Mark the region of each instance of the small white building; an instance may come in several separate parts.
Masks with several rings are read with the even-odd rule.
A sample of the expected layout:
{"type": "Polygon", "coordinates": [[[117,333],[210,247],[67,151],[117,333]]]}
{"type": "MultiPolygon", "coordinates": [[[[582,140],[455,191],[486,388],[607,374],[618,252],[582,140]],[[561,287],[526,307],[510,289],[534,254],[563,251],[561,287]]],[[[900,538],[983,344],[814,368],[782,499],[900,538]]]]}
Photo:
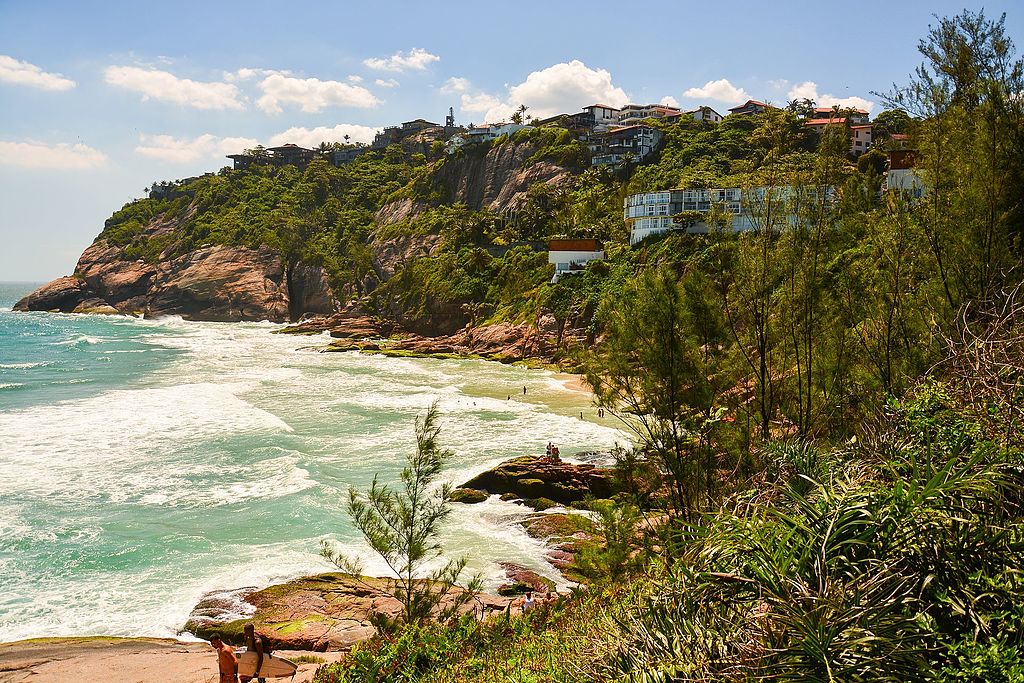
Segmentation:
{"type": "Polygon", "coordinates": [[[689,111],[683,112],[683,114],[692,116],[693,119],[697,121],[708,121],[714,123],[718,123],[722,121],[724,117],[715,110],[708,106],[702,106],[689,111]]]}
{"type": "Polygon", "coordinates": [[[596,239],[578,239],[574,240],[562,239],[549,240],[548,262],[556,267],[552,282],[556,282],[561,275],[576,273],[584,269],[587,263],[591,261],[604,259],[604,252],[596,239]]]}

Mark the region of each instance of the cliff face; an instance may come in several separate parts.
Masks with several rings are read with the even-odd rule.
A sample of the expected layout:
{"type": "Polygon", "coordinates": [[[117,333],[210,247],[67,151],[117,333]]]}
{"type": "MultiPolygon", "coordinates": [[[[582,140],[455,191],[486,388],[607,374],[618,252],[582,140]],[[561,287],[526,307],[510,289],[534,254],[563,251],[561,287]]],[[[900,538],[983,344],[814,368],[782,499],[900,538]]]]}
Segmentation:
{"type": "MultiPolygon", "coordinates": [[[[470,149],[448,160],[433,173],[430,181],[433,188],[439,192],[446,203],[463,203],[473,210],[485,209],[500,213],[515,207],[532,185],[537,183],[560,184],[566,181],[572,173],[569,169],[544,160],[527,164],[527,160],[539,149],[534,143],[527,141],[518,142],[506,141],[490,147],[485,154],[470,149]]],[[[387,225],[414,217],[428,208],[429,204],[409,199],[401,199],[386,203],[376,214],[378,224],[387,225]]]]}
{"type": "Polygon", "coordinates": [[[289,269],[274,251],[266,247],[255,249],[220,245],[205,247],[177,257],[162,259],[155,264],[126,258],[123,249],[98,239],[81,256],[73,276],[58,279],[29,294],[15,305],[15,310],[39,310],[69,312],[96,312],[140,314],[150,317],[177,315],[186,319],[214,321],[269,320],[279,322],[295,319],[306,313],[330,313],[335,309],[334,298],[322,267],[294,263],[289,269]]]}

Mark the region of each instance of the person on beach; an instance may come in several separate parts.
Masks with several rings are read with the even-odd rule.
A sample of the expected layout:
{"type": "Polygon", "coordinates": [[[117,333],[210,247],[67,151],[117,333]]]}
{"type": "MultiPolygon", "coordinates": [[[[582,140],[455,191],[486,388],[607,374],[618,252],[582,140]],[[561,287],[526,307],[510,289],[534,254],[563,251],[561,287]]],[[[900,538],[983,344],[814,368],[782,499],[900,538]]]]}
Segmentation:
{"type": "Polygon", "coordinates": [[[521,607],[522,613],[524,615],[526,615],[533,610],[536,606],[536,602],[533,596],[532,591],[526,591],[524,600],[521,607]]]}
{"type": "Polygon", "coordinates": [[[209,641],[218,654],[219,683],[237,683],[238,661],[231,647],[224,643],[219,634],[214,634],[210,637],[209,641]]]}
{"type": "MultiPolygon", "coordinates": [[[[252,651],[257,653],[257,661],[255,666],[254,673],[258,673],[263,663],[264,655],[269,655],[271,649],[267,641],[265,636],[256,632],[252,623],[247,623],[244,628],[244,644],[248,651],[252,651]]],[[[241,677],[242,683],[256,679],[260,683],[265,683],[266,679],[246,676],[241,677]]]]}
{"type": "Polygon", "coordinates": [[[551,457],[552,453],[553,446],[551,442],[548,442],[546,446],[546,455],[549,459],[551,457]]]}

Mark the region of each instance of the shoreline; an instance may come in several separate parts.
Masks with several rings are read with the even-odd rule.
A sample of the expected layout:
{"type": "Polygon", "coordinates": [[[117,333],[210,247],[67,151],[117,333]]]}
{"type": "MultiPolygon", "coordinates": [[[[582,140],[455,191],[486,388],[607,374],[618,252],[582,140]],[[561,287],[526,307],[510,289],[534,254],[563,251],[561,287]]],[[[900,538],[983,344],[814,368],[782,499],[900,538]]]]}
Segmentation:
{"type": "MultiPolygon", "coordinates": [[[[88,681],[92,683],[120,683],[127,680],[136,683],[162,683],[168,681],[179,683],[206,683],[217,680],[217,657],[208,642],[157,638],[126,638],[103,636],[82,636],[62,638],[42,638],[0,643],[0,683],[21,683],[26,680],[35,683],[58,683],[70,680],[88,681]]],[[[320,665],[339,660],[345,652],[316,652],[297,650],[285,650],[274,653],[290,660],[315,658],[320,661],[301,662],[293,683],[308,683],[320,665]]]]}
{"type": "MultiPolygon", "coordinates": [[[[109,624],[114,628],[106,629],[100,620],[92,620],[92,626],[100,625],[99,629],[82,630],[77,633],[69,629],[63,633],[44,632],[22,629],[16,629],[8,635],[15,637],[21,636],[31,638],[27,641],[23,639],[4,641],[8,643],[36,643],[41,642],[36,636],[43,639],[72,640],[82,640],[94,641],[98,639],[141,640],[147,641],[155,639],[160,640],[168,638],[176,642],[191,642],[187,640],[180,640],[183,636],[171,630],[161,628],[153,630],[148,628],[142,629],[118,629],[115,624],[109,624]],[[112,630],[116,635],[108,635],[112,630]]],[[[552,368],[544,368],[530,367],[535,371],[541,369],[541,373],[522,373],[543,378],[537,380],[537,385],[551,384],[551,389],[558,389],[554,392],[546,389],[547,393],[553,393],[557,396],[561,392],[557,390],[564,390],[563,398],[557,399],[553,406],[557,405],[561,401],[574,403],[589,395],[578,376],[560,372],[552,368]],[[576,394],[581,398],[573,398],[569,392],[576,394]]],[[[281,574],[265,583],[253,584],[258,588],[270,587],[284,581],[307,576],[316,571],[307,569],[303,571],[290,572],[286,575],[281,574]]],[[[275,331],[279,326],[269,324],[263,325],[243,322],[239,327],[253,328],[252,333],[262,336],[268,332],[275,331]]],[[[511,554],[497,559],[523,562],[522,560],[536,558],[542,561],[543,549],[535,554],[531,551],[530,556],[511,554]]],[[[71,316],[61,316],[96,320],[107,316],[85,315],[78,314],[71,316]]],[[[466,357],[459,355],[460,359],[471,360],[494,360],[489,358],[480,358],[466,357]]],[[[220,323],[213,323],[217,327],[235,328],[235,325],[220,323]]],[[[559,415],[563,412],[554,407],[549,411],[545,407],[544,411],[559,415]]],[[[461,517],[472,517],[472,513],[464,514],[469,511],[461,511],[455,514],[461,517]]],[[[202,321],[197,321],[197,327],[208,325],[202,321]]],[[[189,580],[185,583],[195,586],[198,582],[189,580]]],[[[173,625],[179,629],[184,620],[173,625]]],[[[494,538],[503,538],[501,533],[496,533],[494,538]]],[[[522,513],[529,514],[529,509],[523,508],[522,513]]],[[[503,454],[499,457],[506,458],[511,456],[503,454]]],[[[148,320],[148,324],[160,321],[148,320]]],[[[234,588],[234,585],[226,585],[226,588],[234,588]]],[[[454,476],[461,476],[465,473],[460,472],[454,476]]],[[[531,380],[531,387],[534,387],[534,380],[531,380]]],[[[533,399],[533,391],[532,388],[530,398],[533,399]]],[[[492,464],[497,464],[500,460],[495,460],[492,464]]],[[[508,364],[499,362],[499,366],[508,364]]],[[[487,560],[490,556],[486,556],[482,559],[487,560]]],[[[482,376],[492,376],[486,373],[482,376]]],[[[586,443],[581,448],[587,448],[586,443]]],[[[521,366],[525,363],[516,363],[521,366]]],[[[499,398],[504,399],[504,394],[499,398]]],[[[540,401],[545,403],[545,398],[540,401]]],[[[470,368],[467,372],[473,372],[470,368]]],[[[89,624],[83,624],[88,628],[89,624]]],[[[473,393],[468,395],[477,396],[473,393]]],[[[531,399],[530,403],[536,402],[531,399]]],[[[587,415],[590,417],[590,410],[587,415]]],[[[187,606],[187,602],[182,604],[187,606]]],[[[246,338],[250,337],[247,333],[246,338]]],[[[476,364],[467,364],[471,366],[476,364]]]]}

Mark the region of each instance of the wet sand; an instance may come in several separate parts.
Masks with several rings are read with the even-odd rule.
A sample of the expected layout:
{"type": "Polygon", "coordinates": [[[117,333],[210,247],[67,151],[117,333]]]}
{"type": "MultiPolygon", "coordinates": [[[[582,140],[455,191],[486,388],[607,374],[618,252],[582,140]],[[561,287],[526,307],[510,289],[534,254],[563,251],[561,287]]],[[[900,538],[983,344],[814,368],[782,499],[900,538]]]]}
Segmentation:
{"type": "MultiPolygon", "coordinates": [[[[52,683],[78,681],[95,683],[216,683],[218,676],[216,655],[208,643],[142,638],[50,638],[0,644],[0,683],[52,683]]],[[[326,662],[337,661],[344,654],[339,652],[322,653],[282,651],[274,654],[290,659],[303,655],[318,657],[326,662]]],[[[300,664],[294,683],[305,683],[311,680],[320,663],[300,664]]]]}

